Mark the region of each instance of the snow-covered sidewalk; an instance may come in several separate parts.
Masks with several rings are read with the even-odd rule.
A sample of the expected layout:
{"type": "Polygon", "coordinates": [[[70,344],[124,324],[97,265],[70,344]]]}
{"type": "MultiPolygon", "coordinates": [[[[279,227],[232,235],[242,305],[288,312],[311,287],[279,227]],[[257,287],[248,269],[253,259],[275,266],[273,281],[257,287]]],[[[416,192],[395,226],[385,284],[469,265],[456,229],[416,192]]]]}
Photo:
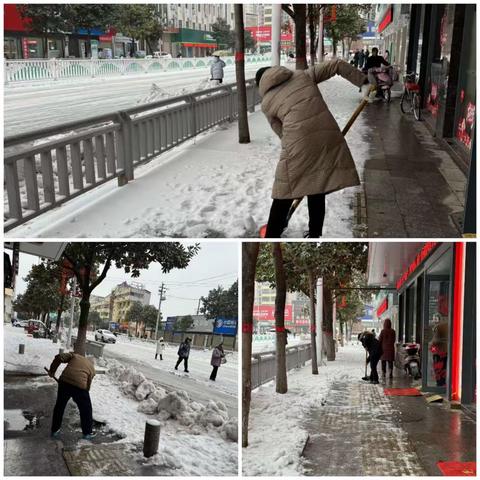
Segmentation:
{"type": "MultiPolygon", "coordinates": [[[[238,145],[237,123],[222,125],[158,157],[135,171],[135,180],[120,189],[114,181],[99,187],[8,232],[8,236],[61,238],[70,237],[187,237],[191,238],[210,237],[258,237],[258,227],[267,221],[271,200],[271,188],[280,151],[280,141],[272,131],[263,114],[258,111],[249,116],[251,144],[238,145]]],[[[328,195],[324,237],[351,237],[354,220],[353,206],[358,188],[350,188],[328,195]]],[[[341,78],[334,78],[320,86],[339,124],[343,126],[360,101],[358,91],[341,78]]],[[[362,171],[368,146],[362,139],[366,128],[360,116],[346,138],[351,145],[358,169],[362,171]]],[[[307,206],[303,203],[295,215],[285,236],[290,237],[301,237],[308,224],[307,206]]]]}
{"type": "MultiPolygon", "coordinates": [[[[120,362],[111,360],[107,362],[101,359],[95,363],[107,367],[107,374],[98,374],[93,381],[90,393],[92,401],[94,420],[104,425],[101,429],[121,439],[116,443],[136,445],[142,444],[146,420],[153,418],[161,421],[161,438],[159,452],[148,460],[143,458],[141,451],[135,454],[135,464],[149,466],[164,474],[182,476],[197,475],[210,476],[237,475],[237,417],[229,418],[226,405],[212,399],[207,405],[198,404],[183,390],[166,391],[147,379],[132,367],[126,367],[120,362]]],[[[24,374],[41,375],[45,366],[49,366],[60,345],[45,339],[35,339],[25,334],[23,329],[4,325],[4,372],[14,375],[24,374]],[[25,343],[25,354],[18,354],[18,343],[25,343]]],[[[38,377],[32,380],[26,379],[29,389],[44,387],[51,381],[45,377],[38,377]]],[[[77,445],[89,445],[81,439],[77,445]]],[[[40,407],[48,411],[53,405],[40,407]]],[[[8,388],[22,388],[20,384],[8,388]]],[[[61,374],[61,367],[56,374],[61,374]]]]}
{"type": "Polygon", "coordinates": [[[347,475],[426,475],[407,434],[395,419],[402,415],[384,394],[382,385],[372,385],[361,380],[364,373],[365,352],[360,345],[352,344],[339,348],[336,360],[319,368],[319,375],[311,375],[311,364],[288,375],[288,393],[276,394],[273,381],[253,391],[249,427],[249,446],[243,450],[243,473],[248,476],[347,475]]]}

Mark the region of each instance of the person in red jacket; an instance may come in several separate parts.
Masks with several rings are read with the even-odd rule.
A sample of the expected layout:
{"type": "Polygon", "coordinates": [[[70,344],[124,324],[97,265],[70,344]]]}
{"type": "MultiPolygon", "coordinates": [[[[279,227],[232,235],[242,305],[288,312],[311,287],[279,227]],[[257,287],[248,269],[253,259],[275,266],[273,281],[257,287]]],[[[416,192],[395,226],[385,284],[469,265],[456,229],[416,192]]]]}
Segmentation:
{"type": "Polygon", "coordinates": [[[389,377],[393,379],[393,364],[395,357],[395,345],[396,335],[395,330],[391,328],[391,320],[387,318],[384,322],[384,327],[380,333],[379,340],[382,346],[383,353],[381,359],[382,371],[382,375],[385,379],[386,375],[387,362],[390,369],[390,373],[389,377]]]}

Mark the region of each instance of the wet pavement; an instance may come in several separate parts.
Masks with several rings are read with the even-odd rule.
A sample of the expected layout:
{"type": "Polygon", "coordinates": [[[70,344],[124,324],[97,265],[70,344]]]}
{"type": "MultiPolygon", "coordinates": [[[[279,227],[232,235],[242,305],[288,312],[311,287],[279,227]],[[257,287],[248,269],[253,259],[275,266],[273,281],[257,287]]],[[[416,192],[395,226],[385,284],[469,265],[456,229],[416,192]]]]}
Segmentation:
{"type": "Polygon", "coordinates": [[[121,438],[107,430],[105,425],[94,421],[94,429],[98,434],[91,442],[82,439],[78,409],[71,400],[67,406],[63,421],[60,438],[56,440],[50,438],[51,417],[56,398],[57,390],[55,382],[47,376],[32,376],[6,375],[4,382],[4,475],[9,476],[50,476],[87,475],[169,475],[166,471],[159,472],[159,467],[143,465],[143,458],[139,451],[140,446],[127,443],[113,443],[121,438]]]}
{"type": "MultiPolygon", "coordinates": [[[[364,187],[364,199],[366,210],[367,237],[460,237],[465,199],[466,177],[446,148],[432,136],[424,122],[417,122],[412,115],[403,115],[400,109],[398,95],[389,105],[381,100],[368,105],[363,114],[363,123],[369,126],[365,131],[363,140],[369,144],[363,171],[361,177],[364,187]]],[[[351,145],[352,150],[355,158],[355,145],[351,145]]]]}
{"type": "Polygon", "coordinates": [[[377,386],[360,381],[352,381],[351,374],[340,375],[335,378],[320,407],[313,409],[304,424],[310,436],[304,451],[306,474],[316,476],[398,476],[403,475],[432,476],[442,475],[436,464],[440,461],[476,461],[476,425],[473,418],[459,410],[451,410],[448,403],[428,404],[423,396],[415,397],[385,397],[383,387],[400,387],[411,386],[411,382],[397,369],[393,379],[377,386]]]}

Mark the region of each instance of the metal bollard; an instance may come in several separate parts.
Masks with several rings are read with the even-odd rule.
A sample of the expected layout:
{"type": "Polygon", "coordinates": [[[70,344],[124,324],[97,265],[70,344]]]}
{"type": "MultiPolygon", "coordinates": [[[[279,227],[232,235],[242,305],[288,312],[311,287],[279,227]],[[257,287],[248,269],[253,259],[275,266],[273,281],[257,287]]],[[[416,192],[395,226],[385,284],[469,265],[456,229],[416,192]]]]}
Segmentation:
{"type": "Polygon", "coordinates": [[[150,419],[146,421],[143,452],[145,457],[150,457],[156,454],[158,450],[159,441],[160,433],[160,421],[150,419]]]}
{"type": "Polygon", "coordinates": [[[24,354],[25,350],[25,344],[19,344],[19,349],[18,353],[20,354],[24,354]]]}

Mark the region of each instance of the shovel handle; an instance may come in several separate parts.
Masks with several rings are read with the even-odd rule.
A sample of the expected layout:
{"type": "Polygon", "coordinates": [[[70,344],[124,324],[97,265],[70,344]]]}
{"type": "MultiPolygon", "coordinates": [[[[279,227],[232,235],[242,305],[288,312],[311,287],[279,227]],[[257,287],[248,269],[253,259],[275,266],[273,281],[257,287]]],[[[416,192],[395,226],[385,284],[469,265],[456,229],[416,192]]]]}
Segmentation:
{"type": "MultiPolygon", "coordinates": [[[[44,370],[49,374],[50,374],[50,372],[48,368],[44,366],[44,370]]],[[[52,377],[58,384],[58,379],[54,376],[52,377]]]]}

